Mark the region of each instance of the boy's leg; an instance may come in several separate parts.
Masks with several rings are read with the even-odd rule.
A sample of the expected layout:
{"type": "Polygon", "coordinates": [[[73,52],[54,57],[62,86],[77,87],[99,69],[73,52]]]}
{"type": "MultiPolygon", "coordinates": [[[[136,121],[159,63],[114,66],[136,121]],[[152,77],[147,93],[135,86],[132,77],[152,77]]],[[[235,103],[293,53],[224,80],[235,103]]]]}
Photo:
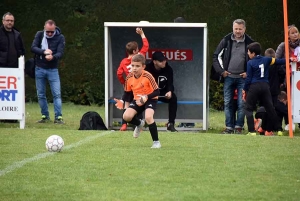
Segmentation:
{"type": "MultiPolygon", "coordinates": [[[[123,117],[122,120],[122,124],[121,122],[122,125],[120,129],[120,131],[126,131],[127,129],[127,123],[124,119],[123,117]]],[[[130,103],[126,101],[124,106],[123,113],[122,118],[126,110],[129,106],[130,103]]]]}
{"type": "MultiPolygon", "coordinates": [[[[132,102],[133,98],[133,94],[132,92],[128,100],[125,100],[125,97],[122,97],[122,100],[126,101],[125,102],[123,113],[123,115],[125,111],[129,106],[130,102],[132,102]]],[[[126,131],[127,129],[127,123],[122,117],[122,127],[121,125],[120,131],[126,131]]]]}
{"type": "Polygon", "coordinates": [[[266,121],[267,121],[266,127],[266,131],[269,132],[275,131],[277,128],[277,123],[274,122],[278,122],[277,117],[277,113],[276,115],[275,109],[273,105],[272,97],[270,92],[268,83],[263,83],[262,85],[261,83],[262,94],[264,94],[260,96],[261,101],[266,111],[267,115],[266,121]]]}
{"type": "Polygon", "coordinates": [[[275,107],[275,111],[277,115],[277,125],[276,123],[277,127],[278,132],[279,131],[283,131],[282,126],[282,121],[284,117],[284,113],[280,111],[285,108],[281,108],[285,106],[285,105],[278,103],[277,103],[275,107]]]}
{"type": "Polygon", "coordinates": [[[159,141],[158,134],[157,126],[154,120],[154,115],[156,107],[157,101],[155,100],[148,100],[145,105],[145,119],[148,125],[149,125],[149,129],[153,142],[153,144],[151,148],[161,148],[161,145],[159,141]]]}
{"type": "Polygon", "coordinates": [[[125,121],[137,126],[141,123],[140,122],[138,118],[136,117],[137,111],[133,108],[127,108],[124,113],[123,116],[123,118],[125,121]]]}
{"type": "Polygon", "coordinates": [[[245,113],[247,121],[248,128],[248,132],[251,133],[255,133],[254,123],[253,112],[256,106],[257,100],[257,93],[259,89],[257,88],[260,87],[255,84],[251,84],[248,92],[246,97],[245,108],[245,113]]]}
{"type": "Polygon", "coordinates": [[[139,119],[137,114],[142,113],[144,110],[145,106],[139,106],[137,105],[135,100],[133,100],[129,106],[129,108],[127,108],[123,116],[124,120],[136,126],[136,127],[133,133],[133,137],[137,138],[138,137],[139,137],[141,130],[142,132],[142,127],[143,127],[145,123],[143,120],[139,119]]]}
{"type": "Polygon", "coordinates": [[[145,111],[145,119],[149,127],[149,130],[153,141],[159,141],[158,136],[157,126],[155,122],[153,117],[154,115],[154,110],[150,108],[147,108],[145,111]]]}

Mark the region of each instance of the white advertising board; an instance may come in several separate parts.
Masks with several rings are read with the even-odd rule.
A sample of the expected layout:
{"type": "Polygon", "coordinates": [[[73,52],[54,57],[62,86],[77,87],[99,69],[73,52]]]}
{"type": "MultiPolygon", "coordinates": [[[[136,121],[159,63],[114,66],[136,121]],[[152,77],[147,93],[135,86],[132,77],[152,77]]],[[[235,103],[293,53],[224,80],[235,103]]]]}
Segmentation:
{"type": "Polygon", "coordinates": [[[24,57],[19,57],[19,68],[0,68],[0,119],[11,120],[20,120],[20,128],[24,129],[25,123],[25,94],[24,89],[25,91],[24,82],[24,57]]]}

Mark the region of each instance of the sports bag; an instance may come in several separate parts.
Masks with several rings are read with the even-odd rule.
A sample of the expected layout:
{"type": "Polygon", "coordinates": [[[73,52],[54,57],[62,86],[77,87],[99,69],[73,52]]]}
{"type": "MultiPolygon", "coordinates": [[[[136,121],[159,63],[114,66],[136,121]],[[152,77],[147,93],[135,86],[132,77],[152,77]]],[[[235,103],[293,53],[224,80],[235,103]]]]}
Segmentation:
{"type": "Polygon", "coordinates": [[[107,128],[104,123],[102,118],[101,117],[97,112],[93,111],[88,111],[90,112],[87,112],[83,115],[81,120],[80,121],[80,126],[78,130],[107,130],[107,128]]]}

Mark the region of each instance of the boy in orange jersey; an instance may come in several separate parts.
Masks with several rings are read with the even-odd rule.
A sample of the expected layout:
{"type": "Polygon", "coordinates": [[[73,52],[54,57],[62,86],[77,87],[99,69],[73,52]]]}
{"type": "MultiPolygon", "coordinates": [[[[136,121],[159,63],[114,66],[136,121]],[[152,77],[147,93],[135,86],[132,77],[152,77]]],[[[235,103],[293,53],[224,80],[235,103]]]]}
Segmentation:
{"type": "MultiPolygon", "coordinates": [[[[141,130],[145,123],[144,120],[139,119],[138,115],[145,111],[145,120],[148,124],[150,133],[153,141],[153,144],[151,148],[162,148],[158,138],[158,133],[156,124],[154,120],[154,113],[155,111],[159,93],[158,85],[152,75],[148,72],[144,70],[145,66],[145,58],[142,54],[137,54],[132,57],[131,65],[132,71],[127,77],[124,86],[124,93],[123,98],[126,102],[130,100],[132,92],[134,97],[129,106],[125,111],[123,115],[123,119],[127,122],[137,126],[136,127],[132,136],[136,138],[139,137],[141,130]]],[[[116,107],[119,109],[123,109],[124,105],[122,101],[117,99],[113,99],[116,101],[116,107]]]]}
{"type": "MultiPolygon", "coordinates": [[[[139,51],[138,45],[136,41],[132,41],[127,43],[126,46],[126,51],[128,55],[128,57],[124,58],[121,62],[118,68],[117,72],[117,76],[121,84],[124,85],[125,81],[125,80],[123,76],[124,73],[126,77],[131,71],[131,60],[133,56],[137,54],[141,54],[145,56],[149,48],[149,44],[147,39],[142,29],[143,28],[136,28],[136,33],[140,35],[142,39],[143,43],[143,46],[141,50],[139,51]]],[[[122,126],[120,129],[120,131],[126,131],[127,127],[127,123],[122,118],[122,126]]],[[[132,97],[129,102],[125,102],[125,109],[128,108],[129,104],[130,101],[131,103],[132,97]]]]}

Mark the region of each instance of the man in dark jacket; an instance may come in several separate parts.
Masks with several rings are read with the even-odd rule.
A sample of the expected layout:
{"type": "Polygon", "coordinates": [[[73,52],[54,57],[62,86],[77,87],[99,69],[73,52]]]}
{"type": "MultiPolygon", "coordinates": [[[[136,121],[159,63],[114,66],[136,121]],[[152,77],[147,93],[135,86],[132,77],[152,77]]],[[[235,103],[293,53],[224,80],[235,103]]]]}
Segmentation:
{"type": "Polygon", "coordinates": [[[244,125],[244,121],[245,115],[243,107],[244,103],[242,99],[242,92],[244,85],[246,76],[246,71],[248,58],[247,51],[247,45],[254,41],[245,33],[246,29],[246,24],[244,20],[240,19],[236,19],[233,23],[233,32],[225,36],[221,41],[217,47],[213,55],[213,67],[216,72],[224,79],[224,101],[225,119],[226,129],[221,133],[226,134],[230,134],[235,133],[240,134],[244,125]],[[232,105],[234,94],[235,89],[237,89],[238,95],[237,104],[238,102],[237,118],[234,126],[233,119],[233,109],[232,105]]]}
{"type": "MultiPolygon", "coordinates": [[[[15,29],[14,26],[14,16],[9,12],[8,12],[3,15],[2,21],[3,25],[0,28],[0,68],[18,68],[18,59],[20,56],[25,54],[25,51],[23,41],[20,32],[15,29]]],[[[19,121],[15,120],[1,120],[1,122],[10,123],[16,123],[19,121]]]]}
{"type": "Polygon", "coordinates": [[[159,51],[152,53],[152,60],[151,62],[147,64],[145,70],[149,72],[150,72],[157,82],[160,91],[160,95],[158,99],[160,101],[168,103],[169,105],[168,110],[169,108],[169,120],[167,126],[167,130],[172,132],[176,132],[177,131],[174,127],[177,110],[177,97],[175,93],[174,94],[173,75],[173,71],[166,61],[167,60],[163,53],[159,51]]]}
{"type": "Polygon", "coordinates": [[[61,30],[58,28],[53,20],[46,20],[44,27],[44,31],[38,31],[35,36],[34,40],[31,47],[31,51],[36,54],[36,61],[35,76],[37,92],[39,104],[41,109],[42,117],[37,123],[47,123],[50,119],[46,95],[46,81],[48,80],[53,97],[54,109],[55,117],[54,124],[64,124],[61,111],[62,105],[61,95],[60,80],[58,69],[58,65],[59,61],[63,55],[65,44],[65,37],[61,34],[61,30]]]}
{"type": "Polygon", "coordinates": [[[14,26],[14,17],[11,13],[8,12],[3,15],[2,23],[4,24],[0,27],[0,69],[1,67],[10,68],[18,68],[18,59],[20,56],[25,54],[25,51],[23,41],[20,32],[15,29],[14,26]]]}

